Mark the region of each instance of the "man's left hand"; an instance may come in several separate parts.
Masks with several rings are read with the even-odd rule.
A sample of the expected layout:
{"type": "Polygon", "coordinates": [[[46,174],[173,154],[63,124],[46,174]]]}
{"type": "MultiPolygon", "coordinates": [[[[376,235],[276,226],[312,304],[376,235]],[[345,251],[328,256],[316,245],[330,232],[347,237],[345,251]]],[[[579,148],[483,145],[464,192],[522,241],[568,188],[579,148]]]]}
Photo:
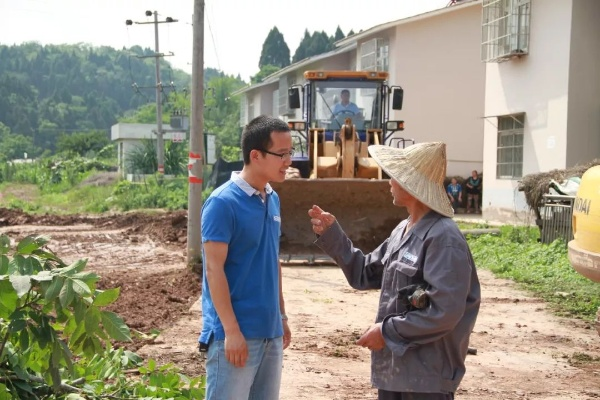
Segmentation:
{"type": "Polygon", "coordinates": [[[282,321],[283,325],[283,349],[285,349],[290,345],[291,341],[291,331],[289,327],[287,319],[282,321]]]}
{"type": "Polygon", "coordinates": [[[356,344],[369,349],[373,351],[379,351],[385,347],[385,342],[382,333],[382,323],[376,323],[366,330],[356,343],[356,344]]]}

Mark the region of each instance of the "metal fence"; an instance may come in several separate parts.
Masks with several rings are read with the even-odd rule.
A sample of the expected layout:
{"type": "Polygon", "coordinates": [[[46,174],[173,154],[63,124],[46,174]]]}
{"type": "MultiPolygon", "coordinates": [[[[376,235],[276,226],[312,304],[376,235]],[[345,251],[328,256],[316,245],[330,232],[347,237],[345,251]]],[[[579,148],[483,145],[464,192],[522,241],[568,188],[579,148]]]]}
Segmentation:
{"type": "Polygon", "coordinates": [[[557,239],[563,239],[566,245],[573,237],[572,223],[573,207],[575,196],[559,195],[554,195],[544,194],[544,204],[541,209],[542,223],[541,236],[540,241],[543,243],[551,243],[557,239]]]}

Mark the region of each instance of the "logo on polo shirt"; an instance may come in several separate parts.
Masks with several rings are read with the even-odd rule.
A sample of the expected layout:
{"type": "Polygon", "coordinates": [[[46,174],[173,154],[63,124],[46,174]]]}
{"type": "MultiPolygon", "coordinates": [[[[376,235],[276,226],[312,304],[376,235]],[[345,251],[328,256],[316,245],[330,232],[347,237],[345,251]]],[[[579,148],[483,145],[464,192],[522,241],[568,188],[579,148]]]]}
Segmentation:
{"type": "Polygon", "coordinates": [[[279,223],[281,223],[281,219],[280,216],[276,215],[273,217],[274,221],[275,221],[279,223]]]}

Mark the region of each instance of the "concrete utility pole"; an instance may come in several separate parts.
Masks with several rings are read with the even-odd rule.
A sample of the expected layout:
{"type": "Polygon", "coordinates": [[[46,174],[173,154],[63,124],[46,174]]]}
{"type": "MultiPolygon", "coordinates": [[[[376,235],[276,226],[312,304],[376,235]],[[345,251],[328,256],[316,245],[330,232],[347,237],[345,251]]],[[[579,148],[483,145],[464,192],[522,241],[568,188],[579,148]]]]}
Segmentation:
{"type": "Polygon", "coordinates": [[[202,192],[204,156],[205,152],[204,147],[203,120],[204,98],[204,0],[194,0],[193,31],[193,49],[192,72],[191,105],[190,138],[189,163],[188,165],[189,177],[188,206],[187,251],[188,264],[197,273],[202,274],[201,263],[201,234],[200,223],[202,203],[202,192]]]}
{"type": "MultiPolygon", "coordinates": [[[[160,76],[160,58],[166,56],[165,54],[159,53],[159,44],[158,23],[170,23],[178,21],[168,16],[164,21],[158,21],[158,12],[145,11],[145,15],[150,16],[154,15],[154,22],[134,22],[137,24],[148,24],[153,23],[155,30],[155,54],[151,56],[140,56],[139,58],[155,57],[155,75],[156,83],[155,87],[156,91],[156,103],[157,131],[155,132],[157,136],[157,157],[158,165],[157,172],[160,174],[164,174],[164,141],[162,123],[162,84],[160,76]]],[[[126,25],[131,25],[134,23],[130,20],[126,20],[126,25]]],[[[173,56],[173,53],[168,54],[173,56]]]]}

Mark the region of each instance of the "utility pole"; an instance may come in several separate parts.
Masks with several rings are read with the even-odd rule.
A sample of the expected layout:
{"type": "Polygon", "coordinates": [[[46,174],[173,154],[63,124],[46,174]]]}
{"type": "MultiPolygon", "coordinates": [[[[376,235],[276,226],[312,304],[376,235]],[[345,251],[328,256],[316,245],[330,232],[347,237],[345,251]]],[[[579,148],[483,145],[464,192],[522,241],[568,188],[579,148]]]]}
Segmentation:
{"type": "Polygon", "coordinates": [[[200,225],[202,202],[203,165],[205,161],[203,122],[204,96],[204,0],[194,0],[193,29],[193,48],[191,102],[190,141],[188,172],[189,172],[188,207],[187,252],[188,265],[197,273],[202,274],[201,263],[201,230],[200,225]]]}
{"type": "MultiPolygon", "coordinates": [[[[158,24],[163,23],[170,23],[179,21],[168,16],[164,21],[158,21],[158,11],[146,11],[144,15],[149,16],[154,15],[154,21],[150,22],[135,22],[135,24],[154,24],[155,32],[155,54],[150,56],[137,56],[140,58],[155,57],[155,75],[156,83],[155,87],[156,91],[156,109],[157,131],[155,132],[157,136],[157,157],[158,165],[157,172],[162,175],[164,172],[164,141],[162,123],[162,84],[160,76],[160,58],[167,56],[163,53],[159,53],[159,41],[158,24]]],[[[133,24],[132,20],[126,20],[126,25],[131,25],[133,24]]],[[[172,52],[168,55],[174,55],[172,52]]]]}

